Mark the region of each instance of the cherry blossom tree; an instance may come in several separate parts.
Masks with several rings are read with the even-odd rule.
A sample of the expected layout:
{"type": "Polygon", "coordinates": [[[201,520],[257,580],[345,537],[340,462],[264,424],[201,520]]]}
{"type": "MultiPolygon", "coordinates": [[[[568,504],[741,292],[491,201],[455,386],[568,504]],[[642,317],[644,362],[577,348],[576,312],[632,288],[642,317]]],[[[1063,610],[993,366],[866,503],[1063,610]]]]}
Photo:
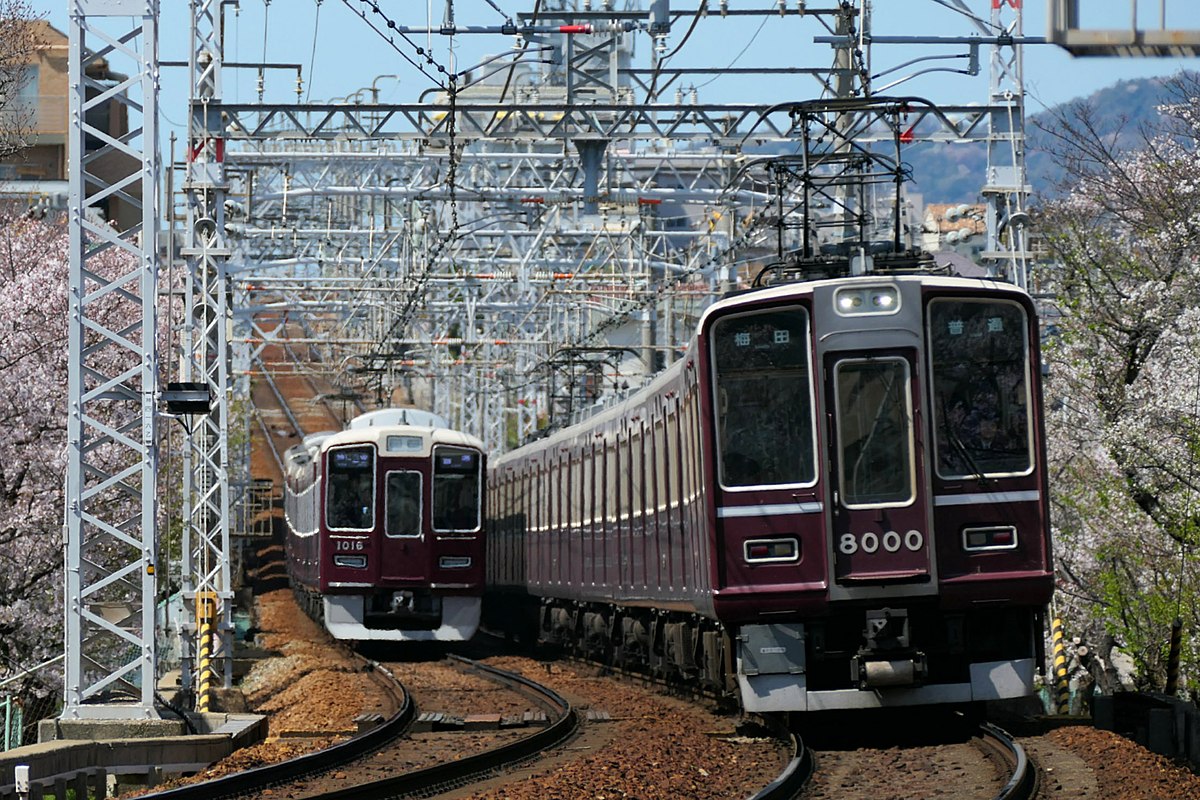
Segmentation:
{"type": "MultiPolygon", "coordinates": [[[[1171,620],[1181,616],[1186,631],[1197,632],[1200,614],[1195,598],[1200,583],[1195,552],[1200,533],[1200,289],[1200,84],[1185,74],[1173,82],[1174,103],[1160,109],[1161,125],[1144,131],[1136,150],[1114,146],[1119,137],[1102,130],[1094,110],[1077,104],[1050,129],[1056,154],[1072,177],[1066,195],[1042,207],[1039,224],[1056,265],[1041,276],[1062,311],[1046,351],[1051,371],[1046,389],[1059,586],[1058,609],[1093,644],[1107,637],[1134,659],[1139,685],[1162,689],[1171,620]]],[[[1200,687],[1200,653],[1193,643],[1183,651],[1193,690],[1200,687]]]]}
{"type": "Polygon", "coordinates": [[[62,652],[63,532],[67,367],[67,242],[63,226],[11,216],[0,219],[4,233],[0,240],[0,406],[0,419],[6,434],[0,437],[0,669],[8,673],[30,667],[62,652]]]}
{"type": "MultiPolygon", "coordinates": [[[[20,673],[63,653],[64,528],[68,375],[69,371],[68,329],[69,233],[64,218],[37,219],[0,211],[0,424],[5,432],[0,438],[0,678],[20,673]]],[[[42,671],[3,692],[16,692],[24,698],[60,695],[61,673],[42,671]]],[[[89,259],[89,268],[101,275],[115,276],[128,273],[133,267],[129,253],[111,248],[89,259]]],[[[111,292],[111,300],[95,304],[93,316],[111,330],[122,328],[132,306],[111,292]]],[[[98,448],[93,462],[116,473],[132,455],[124,450],[98,448]]],[[[113,352],[111,365],[94,359],[109,374],[118,373],[137,357],[127,352],[113,352]]],[[[123,504],[116,513],[136,514],[132,499],[122,497],[111,502],[123,504]]],[[[102,565],[106,554],[97,547],[88,560],[102,565]]]]}

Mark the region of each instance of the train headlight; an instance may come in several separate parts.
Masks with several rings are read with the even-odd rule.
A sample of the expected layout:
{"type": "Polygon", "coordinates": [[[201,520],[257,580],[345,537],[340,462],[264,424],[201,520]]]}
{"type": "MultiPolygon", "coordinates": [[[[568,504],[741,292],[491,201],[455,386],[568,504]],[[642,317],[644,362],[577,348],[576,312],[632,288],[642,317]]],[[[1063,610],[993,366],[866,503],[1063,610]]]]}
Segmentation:
{"type": "Polygon", "coordinates": [[[857,315],[892,314],[899,309],[900,299],[897,287],[886,285],[884,286],[847,287],[836,290],[834,303],[837,313],[844,316],[857,315]]]}

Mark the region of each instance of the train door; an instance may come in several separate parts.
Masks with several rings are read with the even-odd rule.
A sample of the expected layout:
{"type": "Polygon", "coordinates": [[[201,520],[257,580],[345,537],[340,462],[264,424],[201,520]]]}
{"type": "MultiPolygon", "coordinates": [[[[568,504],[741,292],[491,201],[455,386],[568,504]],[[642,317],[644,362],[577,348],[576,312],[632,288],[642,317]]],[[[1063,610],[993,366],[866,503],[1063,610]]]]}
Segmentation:
{"type": "Polygon", "coordinates": [[[426,583],[429,578],[429,543],[424,533],[428,514],[424,489],[427,479],[417,463],[399,463],[387,470],[384,479],[384,536],[379,539],[382,551],[381,576],[382,581],[406,584],[426,583]]]}
{"type": "Polygon", "coordinates": [[[896,584],[924,584],[932,590],[929,522],[921,488],[926,484],[921,426],[915,423],[921,414],[916,350],[907,348],[890,351],[827,353],[825,358],[826,406],[829,411],[829,469],[834,583],[846,590],[896,584]]]}

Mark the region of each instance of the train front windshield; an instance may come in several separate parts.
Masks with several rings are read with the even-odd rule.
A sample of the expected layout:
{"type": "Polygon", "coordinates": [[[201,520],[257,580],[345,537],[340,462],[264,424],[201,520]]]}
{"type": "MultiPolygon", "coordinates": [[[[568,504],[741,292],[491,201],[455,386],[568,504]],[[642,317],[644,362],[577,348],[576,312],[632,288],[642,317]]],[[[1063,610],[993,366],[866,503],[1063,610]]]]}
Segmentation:
{"type": "Polygon", "coordinates": [[[374,527],[374,466],[375,462],[374,449],[370,447],[347,447],[330,450],[328,454],[328,483],[326,501],[326,525],[332,529],[369,530],[374,527]]]}
{"type": "Polygon", "coordinates": [[[433,526],[436,531],[474,532],[480,528],[481,493],[481,457],[477,451],[458,447],[440,446],[434,448],[433,505],[433,526]]]}
{"type": "Polygon", "coordinates": [[[1027,474],[1032,468],[1032,441],[1028,409],[1030,404],[1028,322],[1024,309],[1014,302],[958,299],[935,299],[929,304],[928,323],[936,435],[936,461],[938,474],[944,478],[1027,474]]]}
{"type": "Polygon", "coordinates": [[[716,409],[721,483],[727,487],[811,484],[815,482],[814,429],[809,338],[809,316],[804,308],[791,307],[722,318],[713,325],[711,337],[716,389],[716,409]]]}

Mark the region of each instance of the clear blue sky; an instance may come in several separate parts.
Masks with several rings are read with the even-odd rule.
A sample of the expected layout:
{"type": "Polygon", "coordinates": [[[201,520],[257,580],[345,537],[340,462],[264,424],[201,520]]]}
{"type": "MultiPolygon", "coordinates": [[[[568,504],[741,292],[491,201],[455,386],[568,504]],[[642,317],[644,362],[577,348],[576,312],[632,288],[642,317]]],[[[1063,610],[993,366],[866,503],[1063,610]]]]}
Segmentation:
{"type": "MultiPolygon", "coordinates": [[[[341,98],[370,85],[379,75],[400,75],[377,82],[384,102],[413,102],[432,85],[358,18],[342,0],[240,0],[240,7],[227,6],[226,60],[297,62],[304,66],[306,97],[311,100],[341,98]]],[[[813,44],[812,37],[826,33],[811,19],[716,18],[717,0],[709,0],[715,14],[703,22],[670,66],[829,66],[830,46],[813,44]]],[[[1200,68],[1200,59],[1075,59],[1050,44],[1025,48],[1025,71],[1030,113],[1089,93],[1120,79],[1170,74],[1182,68],[1200,68]]],[[[874,0],[874,35],[971,35],[976,29],[961,15],[937,0],[874,0]]],[[[725,76],[699,88],[701,102],[759,101],[772,103],[816,97],[820,87],[809,77],[753,82],[725,76]]],[[[987,50],[982,53],[982,74],[974,78],[942,72],[920,77],[894,88],[893,93],[916,94],[942,104],[987,102],[987,50]]],[[[159,54],[165,60],[187,60],[188,6],[186,0],[163,0],[159,54]]],[[[184,69],[164,69],[160,107],[168,127],[182,127],[186,121],[187,75],[184,69]]],[[[386,13],[401,24],[424,26],[431,15],[435,26],[441,23],[445,0],[376,0],[386,13]]],[[[457,36],[457,62],[460,69],[512,47],[512,39],[496,35],[457,36]]],[[[912,48],[875,45],[872,68],[875,73],[922,55],[964,53],[964,46],[912,48]]],[[[484,0],[463,0],[455,5],[458,25],[498,25],[504,18],[484,0]]],[[[249,71],[228,71],[224,91],[226,102],[254,102],[257,98],[257,76],[249,71]]],[[[1200,4],[1190,0],[1167,0],[1173,27],[1200,28],[1200,4]]],[[[294,73],[268,73],[266,91],[268,101],[295,102],[294,73]]],[[[1025,35],[1046,35],[1045,0],[1025,0],[1025,35]]],[[[32,0],[33,7],[65,32],[68,6],[61,0],[32,0]]],[[[448,63],[447,37],[435,35],[418,43],[431,45],[439,62],[448,63]]],[[[941,61],[906,68],[876,82],[876,86],[925,67],[961,63],[941,61]]],[[[686,33],[687,18],[675,24],[667,46],[674,47],[686,33]]],[[[775,0],[730,0],[732,8],[765,7],[775,0]]],[[[644,34],[638,41],[637,62],[648,64],[649,40],[644,34]]],[[[1119,4],[1110,27],[1127,26],[1127,3],[1119,4]]],[[[511,13],[532,8],[533,0],[517,4],[496,0],[496,4],[511,13]]],[[[991,0],[967,0],[969,6],[987,18],[991,0]]],[[[1101,11],[1084,20],[1086,27],[1108,26],[1101,11]]],[[[699,4],[696,0],[675,0],[674,10],[691,10],[699,4]]],[[[1158,0],[1141,0],[1156,16],[1142,26],[1156,25],[1158,0]]],[[[832,0],[807,0],[810,8],[832,6],[832,0]]],[[[363,0],[348,0],[353,7],[371,10],[363,0]]]]}

